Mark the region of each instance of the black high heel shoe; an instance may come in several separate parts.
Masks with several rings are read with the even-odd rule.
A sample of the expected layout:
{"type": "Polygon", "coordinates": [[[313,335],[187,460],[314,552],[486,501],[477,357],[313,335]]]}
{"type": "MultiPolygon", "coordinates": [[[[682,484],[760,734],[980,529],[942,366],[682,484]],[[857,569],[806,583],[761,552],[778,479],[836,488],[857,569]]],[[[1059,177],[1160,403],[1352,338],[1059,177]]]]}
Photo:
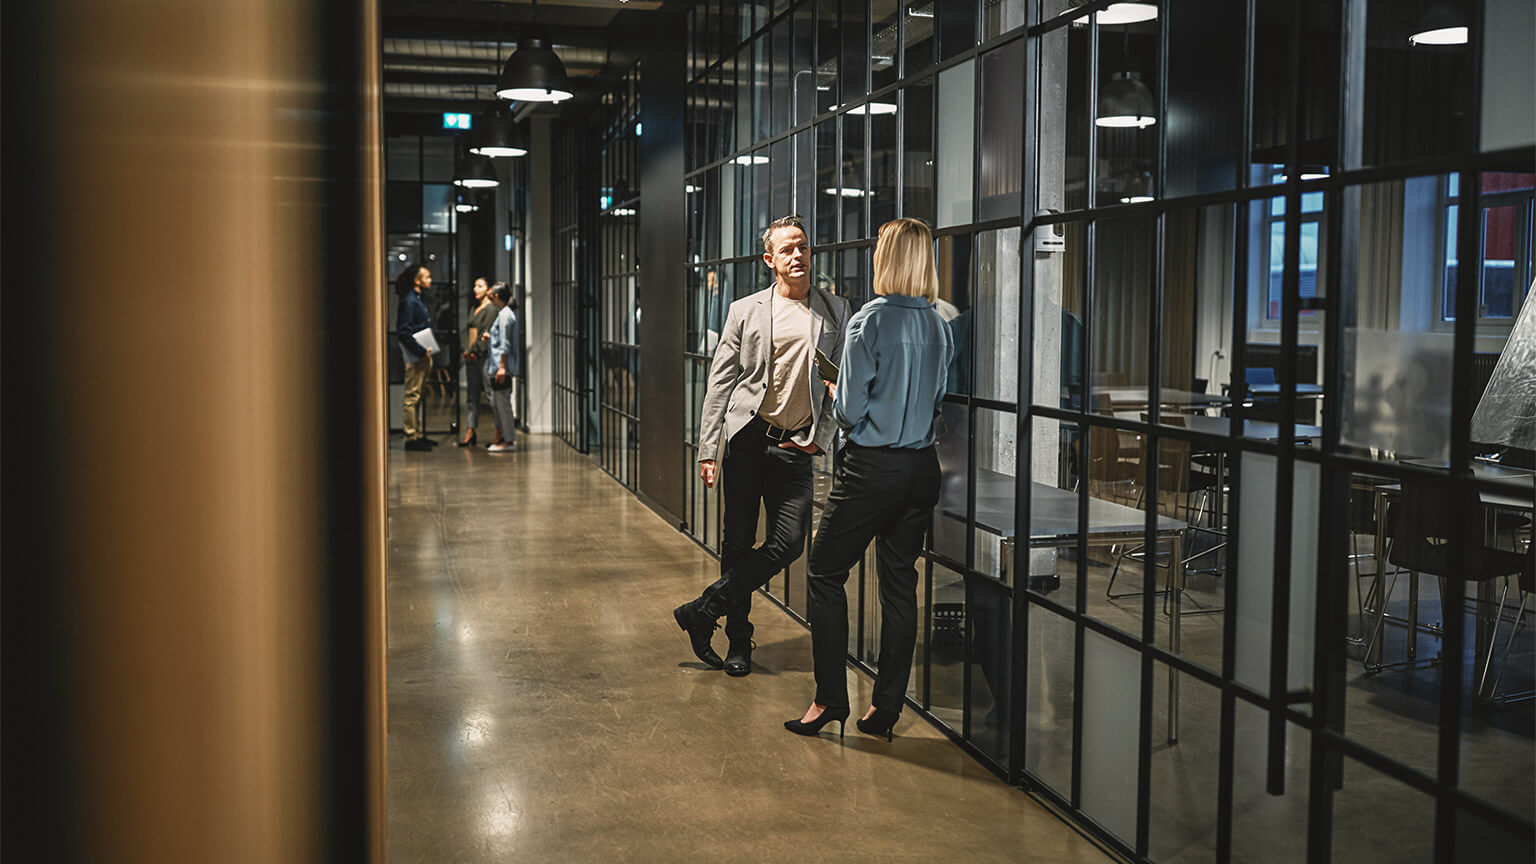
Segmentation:
{"type": "Polygon", "coordinates": [[[464,447],[477,446],[478,442],[476,433],[472,431],[467,438],[466,438],[455,443],[460,447],[464,447]]]}
{"type": "Polygon", "coordinates": [[[860,732],[877,737],[886,737],[888,742],[893,740],[892,730],[900,715],[898,712],[880,708],[875,708],[873,713],[867,718],[862,718],[855,722],[860,732]]]}
{"type": "Polygon", "coordinates": [[[850,713],[848,708],[829,708],[824,709],[822,713],[813,721],[805,723],[798,719],[789,720],[784,722],[784,728],[796,734],[812,737],[817,736],[822,728],[829,723],[835,721],[839,723],[839,738],[843,737],[845,722],[850,713]]]}

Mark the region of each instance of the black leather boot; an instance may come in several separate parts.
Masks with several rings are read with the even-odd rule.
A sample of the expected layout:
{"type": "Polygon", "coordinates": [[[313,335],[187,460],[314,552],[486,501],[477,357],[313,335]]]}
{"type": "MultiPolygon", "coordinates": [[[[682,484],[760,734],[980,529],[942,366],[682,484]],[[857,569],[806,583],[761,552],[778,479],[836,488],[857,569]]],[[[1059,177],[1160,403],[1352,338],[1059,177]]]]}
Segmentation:
{"type": "Polygon", "coordinates": [[[695,610],[695,601],[678,606],[674,611],[674,618],[680,628],[688,634],[692,649],[696,656],[710,669],[722,669],[725,664],[712,646],[712,635],[717,626],[714,622],[706,619],[695,610]]]}
{"type": "Polygon", "coordinates": [[[751,657],[755,644],[750,638],[738,638],[730,640],[727,654],[724,661],[724,669],[727,674],[733,677],[742,677],[751,674],[751,657]]]}

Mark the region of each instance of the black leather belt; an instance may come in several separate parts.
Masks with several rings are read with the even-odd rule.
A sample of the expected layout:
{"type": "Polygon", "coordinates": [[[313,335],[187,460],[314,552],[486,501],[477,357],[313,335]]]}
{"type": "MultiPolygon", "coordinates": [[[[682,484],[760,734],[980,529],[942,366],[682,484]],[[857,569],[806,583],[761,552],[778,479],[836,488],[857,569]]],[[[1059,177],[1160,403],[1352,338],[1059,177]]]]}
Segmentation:
{"type": "Polygon", "coordinates": [[[752,423],[759,425],[769,439],[780,441],[784,441],[810,431],[812,427],[808,425],[793,430],[785,429],[770,423],[758,416],[754,416],[752,423]]]}

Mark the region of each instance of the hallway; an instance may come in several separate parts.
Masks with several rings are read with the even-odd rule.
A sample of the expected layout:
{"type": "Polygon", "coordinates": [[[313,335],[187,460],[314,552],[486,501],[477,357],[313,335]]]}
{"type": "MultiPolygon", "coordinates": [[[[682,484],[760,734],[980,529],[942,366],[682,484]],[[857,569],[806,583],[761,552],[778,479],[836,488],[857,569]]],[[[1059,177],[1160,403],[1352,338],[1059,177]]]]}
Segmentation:
{"type": "MultiPolygon", "coordinates": [[[[514,455],[455,448],[447,437],[433,453],[406,453],[392,440],[389,477],[389,715],[388,858],[390,864],[497,861],[943,861],[1101,862],[1105,854],[1023,793],[1002,783],[925,722],[906,713],[891,744],[850,731],[841,742],[829,730],[817,741],[788,734],[780,722],[801,713],[811,693],[809,632],[761,597],[753,608],[759,646],[752,676],[736,680],[701,667],[669,613],[715,577],[715,561],[584,458],[551,436],[523,436],[514,455]]],[[[869,681],[854,674],[856,712],[868,704],[869,681]]]]}

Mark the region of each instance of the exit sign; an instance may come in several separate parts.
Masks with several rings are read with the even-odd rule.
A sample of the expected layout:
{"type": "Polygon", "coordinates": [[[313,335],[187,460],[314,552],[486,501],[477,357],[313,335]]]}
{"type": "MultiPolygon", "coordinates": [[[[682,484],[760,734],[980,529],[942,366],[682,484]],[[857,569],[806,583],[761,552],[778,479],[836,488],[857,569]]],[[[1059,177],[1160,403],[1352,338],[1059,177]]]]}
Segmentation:
{"type": "Polygon", "coordinates": [[[464,130],[468,130],[472,128],[472,118],[470,114],[466,113],[443,113],[442,118],[442,125],[444,129],[464,130]]]}

